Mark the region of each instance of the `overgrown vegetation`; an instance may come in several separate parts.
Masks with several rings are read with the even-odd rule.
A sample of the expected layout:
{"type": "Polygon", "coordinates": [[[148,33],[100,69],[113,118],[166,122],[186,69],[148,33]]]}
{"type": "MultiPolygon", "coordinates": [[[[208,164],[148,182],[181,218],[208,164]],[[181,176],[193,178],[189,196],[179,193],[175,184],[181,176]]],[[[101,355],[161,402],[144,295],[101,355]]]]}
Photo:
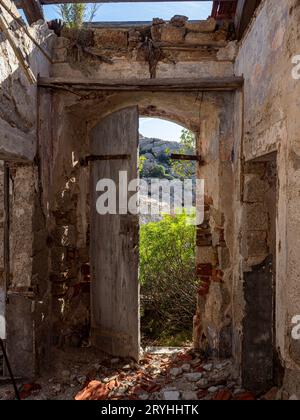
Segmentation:
{"type": "MultiPolygon", "coordinates": [[[[171,164],[173,175],[181,179],[187,179],[195,177],[196,169],[196,165],[194,161],[182,161],[174,160],[171,164]]],[[[195,136],[191,131],[184,129],[182,132],[180,140],[181,148],[180,153],[185,154],[194,154],[196,147],[196,140],[195,136]]]]}
{"type": "Polygon", "coordinates": [[[99,8],[101,4],[94,3],[94,4],[73,3],[69,4],[62,4],[57,6],[59,14],[61,18],[68,28],[79,28],[83,25],[84,21],[91,22],[93,21],[99,8]]]}
{"type": "Polygon", "coordinates": [[[188,215],[184,213],[172,216],[164,215],[163,220],[142,225],[140,232],[140,274],[142,305],[142,332],[145,342],[160,345],[171,345],[178,346],[183,344],[192,337],[192,322],[196,304],[195,300],[197,288],[197,283],[195,271],[195,226],[188,223],[188,215]]]}
{"type": "MultiPolygon", "coordinates": [[[[148,165],[146,156],[141,153],[140,160],[140,178],[162,178],[171,180],[174,179],[193,179],[196,175],[196,166],[195,161],[171,160],[169,155],[175,151],[167,147],[164,150],[160,150],[157,154],[152,148],[143,153],[145,153],[155,159],[155,165],[148,165]]],[[[180,138],[180,147],[175,150],[176,153],[187,154],[195,154],[196,144],[195,135],[189,130],[183,129],[180,138]]]]}

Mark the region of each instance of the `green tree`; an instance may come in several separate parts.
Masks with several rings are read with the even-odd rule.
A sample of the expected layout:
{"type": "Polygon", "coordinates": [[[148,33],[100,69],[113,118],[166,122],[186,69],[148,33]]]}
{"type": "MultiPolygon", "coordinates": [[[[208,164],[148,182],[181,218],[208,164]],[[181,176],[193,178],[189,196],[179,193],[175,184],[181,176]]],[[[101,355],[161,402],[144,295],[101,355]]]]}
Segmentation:
{"type": "Polygon", "coordinates": [[[80,3],[62,4],[57,6],[60,15],[62,19],[69,28],[80,28],[85,20],[91,23],[95,17],[98,10],[101,4],[91,4],[91,5],[80,3]]]}
{"type": "Polygon", "coordinates": [[[140,176],[142,176],[144,165],[147,159],[145,156],[141,155],[140,154],[138,161],[138,167],[140,176]]]}
{"type": "MultiPolygon", "coordinates": [[[[196,174],[196,165],[194,161],[185,161],[173,160],[171,165],[173,174],[177,177],[183,179],[187,179],[194,178],[196,174]]],[[[196,139],[194,134],[189,130],[183,129],[180,140],[181,147],[180,152],[182,154],[195,154],[196,148],[196,139]]]]}
{"type": "Polygon", "coordinates": [[[158,343],[164,345],[171,344],[171,341],[162,341],[162,338],[169,339],[183,333],[191,338],[192,330],[192,321],[195,310],[197,287],[197,282],[195,270],[195,226],[188,223],[188,215],[184,213],[172,216],[166,214],[160,222],[153,222],[140,226],[140,275],[142,302],[142,331],[144,336],[151,339],[158,339],[158,343]]]}

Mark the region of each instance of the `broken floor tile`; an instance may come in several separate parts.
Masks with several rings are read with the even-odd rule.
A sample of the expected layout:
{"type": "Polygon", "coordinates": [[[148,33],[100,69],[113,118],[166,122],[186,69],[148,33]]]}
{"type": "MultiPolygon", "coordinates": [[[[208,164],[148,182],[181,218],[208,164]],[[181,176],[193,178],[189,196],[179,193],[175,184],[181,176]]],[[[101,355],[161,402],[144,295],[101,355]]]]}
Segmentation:
{"type": "Polygon", "coordinates": [[[193,400],[198,400],[197,393],[198,392],[190,391],[186,391],[182,392],[182,400],[190,400],[195,401],[193,400]]]}
{"type": "Polygon", "coordinates": [[[178,391],[164,391],[163,394],[163,399],[166,400],[179,400],[180,394],[180,392],[178,391]]]}
{"type": "Polygon", "coordinates": [[[199,381],[202,377],[203,376],[202,373],[196,372],[192,372],[190,373],[186,373],[184,374],[184,378],[191,382],[195,382],[199,381]]]}
{"type": "Polygon", "coordinates": [[[191,368],[190,364],[183,364],[181,368],[183,372],[189,372],[191,368]]]}
{"type": "Polygon", "coordinates": [[[181,373],[182,375],[182,368],[174,368],[170,370],[171,377],[172,376],[176,377],[179,376],[181,373]]]}

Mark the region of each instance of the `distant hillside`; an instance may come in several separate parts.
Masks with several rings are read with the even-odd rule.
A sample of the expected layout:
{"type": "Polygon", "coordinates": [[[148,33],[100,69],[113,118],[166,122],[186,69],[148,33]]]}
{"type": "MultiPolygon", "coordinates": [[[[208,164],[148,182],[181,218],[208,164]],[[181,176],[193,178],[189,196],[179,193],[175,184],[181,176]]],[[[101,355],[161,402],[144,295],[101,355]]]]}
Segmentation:
{"type": "Polygon", "coordinates": [[[172,179],[175,177],[172,171],[170,159],[170,153],[179,153],[182,147],[180,143],[176,142],[162,140],[154,138],[146,138],[140,135],[140,145],[139,149],[140,153],[140,157],[144,157],[146,159],[143,164],[143,169],[141,175],[144,178],[163,178],[172,179]]]}
{"type": "MultiPolygon", "coordinates": [[[[140,158],[144,158],[142,170],[140,174],[141,178],[147,179],[152,178],[168,179],[170,180],[179,178],[179,176],[174,173],[171,165],[170,154],[175,153],[180,153],[182,150],[182,146],[179,142],[169,141],[153,138],[146,138],[140,135],[140,144],[139,148],[140,158]]],[[[143,224],[150,222],[155,222],[162,219],[162,215],[140,215],[140,223],[143,224]]],[[[140,202],[144,205],[150,205],[156,201],[153,198],[140,194],[140,202]]],[[[167,204],[162,202],[160,205],[162,213],[167,212],[168,207],[167,204]]],[[[190,190],[194,198],[195,199],[194,191],[190,190]]],[[[171,190],[171,197],[174,198],[173,193],[171,190]]],[[[177,203],[178,201],[178,197],[176,197],[177,203]]]]}

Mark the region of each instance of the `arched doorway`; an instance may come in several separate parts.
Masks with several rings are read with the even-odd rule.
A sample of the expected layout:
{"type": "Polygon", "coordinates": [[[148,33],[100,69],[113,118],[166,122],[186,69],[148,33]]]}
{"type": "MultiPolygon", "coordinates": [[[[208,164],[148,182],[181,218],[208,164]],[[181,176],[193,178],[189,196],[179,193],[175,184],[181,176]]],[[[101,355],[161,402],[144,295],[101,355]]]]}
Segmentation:
{"type": "MultiPolygon", "coordinates": [[[[92,130],[90,136],[90,155],[85,158],[90,164],[90,253],[91,275],[91,340],[93,345],[112,355],[138,359],[140,348],[140,334],[139,255],[139,216],[137,208],[132,210],[132,201],[142,187],[138,182],[138,119],[139,115],[137,107],[129,107],[114,112],[100,121],[92,130]]],[[[174,249],[152,279],[155,283],[154,288],[162,294],[169,295],[156,304],[156,308],[168,305],[174,307],[178,299],[182,302],[181,293],[190,294],[190,299],[182,299],[187,305],[183,311],[190,311],[190,343],[192,336],[192,321],[196,304],[195,300],[197,284],[195,273],[195,225],[183,232],[184,224],[192,224],[185,213],[183,199],[188,200],[188,192],[183,193],[182,187],[187,186],[186,179],[187,174],[180,171],[179,165],[166,175],[164,165],[158,164],[142,181],[151,184],[162,188],[169,201],[168,209],[153,210],[153,203],[148,207],[147,216],[159,216],[168,211],[171,218],[164,217],[165,224],[160,236],[165,236],[167,241],[174,240],[163,249],[166,244],[150,242],[154,235],[149,231],[148,244],[145,245],[145,226],[142,227],[142,255],[141,276],[144,282],[150,278],[145,262],[151,267],[151,258],[145,259],[144,247],[148,245],[148,251],[155,245],[157,253],[161,254],[160,263],[165,256],[163,251],[174,249]],[[168,181],[170,185],[180,184],[181,189],[166,191],[168,181]],[[166,267],[175,264],[177,269],[167,272],[166,267]],[[187,231],[189,235],[189,241],[182,242],[187,231]],[[193,285],[194,289],[190,291],[186,281],[193,285]],[[162,169],[161,173],[153,173],[156,168],[162,169]],[[188,260],[177,266],[177,261],[186,260],[187,256],[188,260]],[[184,273],[188,266],[189,273],[184,273]]],[[[160,143],[158,159],[170,159],[160,143]]],[[[178,314],[166,309],[165,313],[161,311],[161,316],[170,315],[178,321],[178,314]]],[[[157,205],[166,204],[157,196],[157,205]]],[[[194,165],[193,176],[196,177],[196,166],[194,165]]],[[[186,204],[193,205],[193,197],[186,204]]],[[[165,318],[166,325],[173,321],[165,318]]],[[[149,222],[147,230],[154,227],[149,222]]],[[[177,152],[181,151],[181,147],[178,143],[177,152]]],[[[147,288],[144,283],[144,290],[149,290],[149,283],[147,288]]],[[[178,327],[170,330],[177,333],[178,327]]],[[[150,194],[150,200],[156,201],[150,194]]],[[[158,230],[158,223],[153,229],[158,230]]],[[[181,166],[181,169],[192,168],[181,166]]],[[[156,271],[152,265],[151,271],[156,271]]],[[[157,300],[160,293],[156,293],[157,300]]]]}

